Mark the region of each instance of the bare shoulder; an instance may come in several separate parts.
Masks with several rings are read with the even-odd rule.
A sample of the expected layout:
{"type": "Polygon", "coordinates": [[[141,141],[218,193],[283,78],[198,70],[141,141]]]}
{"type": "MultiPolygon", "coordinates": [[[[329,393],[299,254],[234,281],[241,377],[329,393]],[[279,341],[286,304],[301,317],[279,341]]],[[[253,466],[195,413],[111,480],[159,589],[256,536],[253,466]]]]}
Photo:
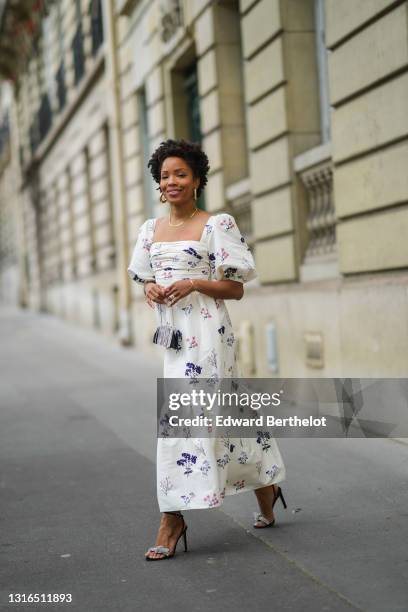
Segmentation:
{"type": "Polygon", "coordinates": [[[201,216],[200,214],[201,219],[207,222],[210,217],[214,216],[206,211],[201,211],[201,216]]]}
{"type": "Polygon", "coordinates": [[[164,217],[159,217],[155,218],[155,225],[156,229],[162,226],[164,223],[168,218],[167,216],[162,216],[164,217]]]}

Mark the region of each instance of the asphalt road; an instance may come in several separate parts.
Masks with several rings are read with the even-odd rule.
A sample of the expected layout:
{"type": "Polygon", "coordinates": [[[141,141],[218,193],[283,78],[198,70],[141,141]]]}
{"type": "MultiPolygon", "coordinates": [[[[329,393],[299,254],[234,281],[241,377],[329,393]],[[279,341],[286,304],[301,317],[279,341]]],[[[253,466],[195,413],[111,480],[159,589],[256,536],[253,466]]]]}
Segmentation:
{"type": "Polygon", "coordinates": [[[278,439],[286,465],[287,480],[281,484],[289,508],[276,507],[277,527],[261,531],[252,529],[252,512],[257,509],[252,492],[228,497],[221,509],[187,511],[189,553],[183,553],[181,545],[174,559],[146,564],[143,551],[154,542],[159,516],[155,493],[155,378],[161,374],[161,358],[148,358],[134,350],[118,347],[115,341],[48,316],[6,309],[0,312],[0,610],[70,610],[74,612],[177,611],[263,610],[303,612],[361,610],[377,612],[408,611],[408,443],[377,439],[278,439]],[[72,594],[72,603],[9,603],[11,594],[72,594]]]}

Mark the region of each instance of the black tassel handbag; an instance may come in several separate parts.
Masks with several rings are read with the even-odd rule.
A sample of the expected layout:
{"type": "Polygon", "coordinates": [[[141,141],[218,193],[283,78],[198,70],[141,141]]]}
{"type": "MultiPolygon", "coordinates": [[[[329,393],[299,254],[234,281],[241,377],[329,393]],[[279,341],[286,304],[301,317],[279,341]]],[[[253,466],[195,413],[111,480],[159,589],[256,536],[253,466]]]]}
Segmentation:
{"type": "Polygon", "coordinates": [[[172,307],[165,307],[161,304],[157,304],[157,308],[159,309],[160,323],[155,332],[153,338],[153,343],[169,348],[175,349],[177,351],[181,350],[182,346],[182,333],[180,330],[176,329],[173,323],[173,318],[172,307]]]}

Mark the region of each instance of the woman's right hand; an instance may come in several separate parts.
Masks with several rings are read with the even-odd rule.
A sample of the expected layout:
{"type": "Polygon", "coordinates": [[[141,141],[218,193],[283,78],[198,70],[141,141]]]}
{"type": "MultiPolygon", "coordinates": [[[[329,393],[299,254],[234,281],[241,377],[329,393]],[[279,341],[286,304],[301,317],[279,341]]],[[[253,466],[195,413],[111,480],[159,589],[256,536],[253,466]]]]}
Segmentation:
{"type": "Polygon", "coordinates": [[[152,308],[154,308],[154,302],[161,304],[165,304],[164,300],[165,296],[164,291],[164,287],[161,286],[153,282],[149,282],[144,284],[144,292],[148,305],[152,308]]]}

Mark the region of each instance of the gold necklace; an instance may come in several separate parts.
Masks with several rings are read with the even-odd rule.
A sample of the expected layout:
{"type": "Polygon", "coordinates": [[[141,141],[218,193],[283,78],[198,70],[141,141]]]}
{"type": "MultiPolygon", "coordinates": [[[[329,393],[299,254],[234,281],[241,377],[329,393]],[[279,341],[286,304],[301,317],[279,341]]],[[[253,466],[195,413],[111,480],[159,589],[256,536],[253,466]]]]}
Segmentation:
{"type": "Polygon", "coordinates": [[[183,221],[179,223],[175,224],[171,223],[171,214],[169,214],[169,225],[173,227],[177,227],[182,225],[183,224],[189,219],[193,217],[199,209],[197,208],[195,208],[194,212],[186,219],[183,221]]]}

